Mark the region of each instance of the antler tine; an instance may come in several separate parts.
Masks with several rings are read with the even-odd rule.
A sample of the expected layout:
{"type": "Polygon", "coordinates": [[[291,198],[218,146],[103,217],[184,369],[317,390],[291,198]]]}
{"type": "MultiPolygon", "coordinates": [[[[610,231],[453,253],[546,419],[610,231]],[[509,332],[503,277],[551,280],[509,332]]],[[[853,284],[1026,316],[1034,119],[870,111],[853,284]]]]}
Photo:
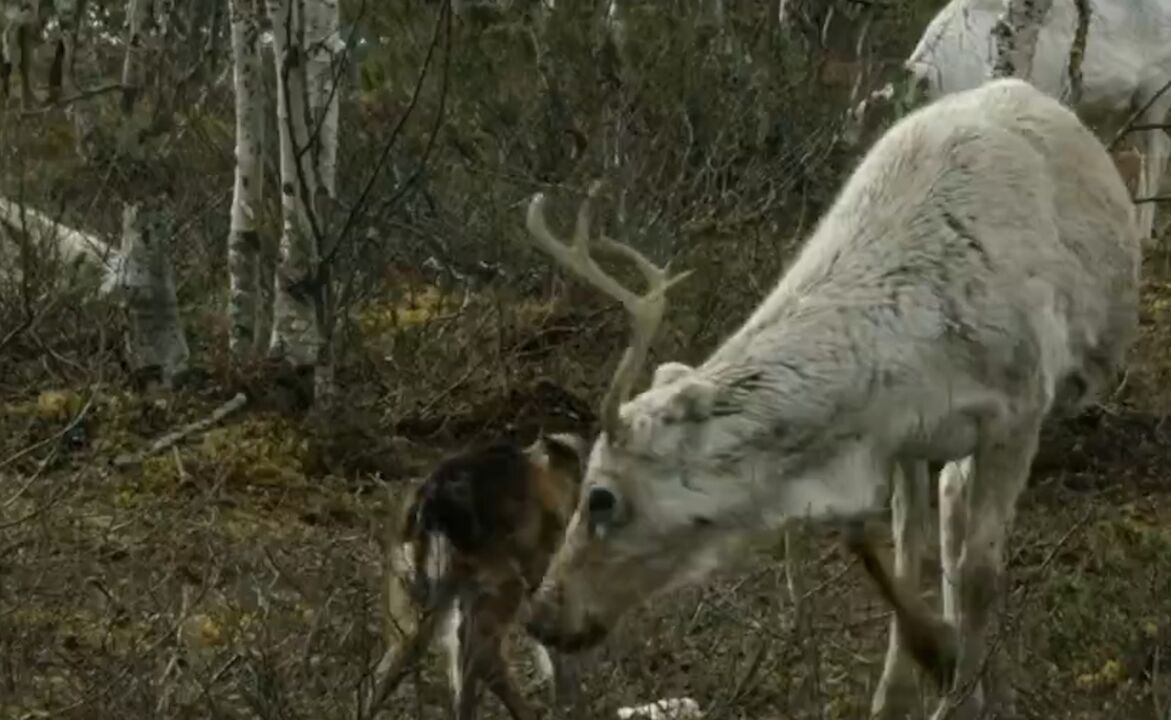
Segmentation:
{"type": "Polygon", "coordinates": [[[577,224],[572,246],[557,239],[549,228],[545,219],[544,207],[546,199],[543,193],[536,193],[530,201],[526,224],[530,237],[538,247],[569,271],[587,281],[604,294],[617,300],[630,310],[639,300],[638,296],[620,284],[598,267],[589,254],[589,232],[592,195],[597,193],[595,187],[591,187],[591,193],[579,209],[577,224]]]}
{"type": "Polygon", "coordinates": [[[578,210],[573,241],[575,249],[584,255],[588,255],[590,242],[590,227],[592,219],[593,201],[600,192],[604,185],[602,180],[594,180],[587,191],[586,197],[580,205],[578,210]]]}
{"type": "Polygon", "coordinates": [[[545,196],[539,192],[532,197],[527,214],[527,228],[534,243],[569,271],[587,281],[605,294],[621,302],[630,316],[632,329],[631,342],[618,365],[603,401],[601,414],[604,430],[613,440],[624,434],[619,417],[619,407],[630,395],[634,379],[644,364],[653,338],[660,324],[666,305],[666,291],[691,273],[690,269],[672,277],[669,273],[669,263],[661,268],[633,248],[603,235],[596,240],[590,241],[592,202],[603,186],[602,181],[594,181],[578,211],[572,245],[557,240],[547,225],[544,215],[545,196]],[[625,258],[636,266],[645,279],[648,287],[644,293],[639,295],[624,287],[601,269],[590,255],[591,247],[625,258]]]}
{"type": "Polygon", "coordinates": [[[693,270],[686,270],[674,276],[670,276],[670,262],[660,268],[634,248],[614,240],[608,236],[602,235],[594,243],[594,247],[608,253],[625,258],[637,267],[646,280],[648,287],[644,297],[657,293],[664,293],[672,286],[691,274],[693,270]]]}

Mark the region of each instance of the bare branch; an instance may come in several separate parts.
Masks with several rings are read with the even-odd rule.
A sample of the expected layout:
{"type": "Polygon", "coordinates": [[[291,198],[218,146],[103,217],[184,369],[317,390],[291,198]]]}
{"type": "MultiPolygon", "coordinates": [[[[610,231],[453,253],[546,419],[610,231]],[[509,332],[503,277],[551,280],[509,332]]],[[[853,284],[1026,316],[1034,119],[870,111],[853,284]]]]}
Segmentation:
{"type": "Polygon", "coordinates": [[[114,459],[113,466],[119,468],[140,463],[147,458],[168,449],[192,434],[207,429],[241,408],[246,404],[248,398],[242,393],[237,393],[234,397],[217,408],[212,413],[206,417],[188,424],[159,438],[145,449],[136,453],[123,454],[114,459]]]}
{"type": "Polygon", "coordinates": [[[1107,147],[1108,150],[1113,150],[1126,134],[1137,131],[1138,126],[1136,124],[1137,119],[1143,116],[1171,87],[1171,80],[1169,80],[1155,93],[1151,97],[1144,105],[1136,110],[1126,121],[1107,147]]]}
{"type": "Polygon", "coordinates": [[[20,117],[32,117],[42,115],[58,109],[62,109],[72,104],[114,92],[126,91],[128,87],[120,83],[111,83],[80,91],[75,94],[46,103],[35,109],[24,110],[20,113],[20,117]]]}

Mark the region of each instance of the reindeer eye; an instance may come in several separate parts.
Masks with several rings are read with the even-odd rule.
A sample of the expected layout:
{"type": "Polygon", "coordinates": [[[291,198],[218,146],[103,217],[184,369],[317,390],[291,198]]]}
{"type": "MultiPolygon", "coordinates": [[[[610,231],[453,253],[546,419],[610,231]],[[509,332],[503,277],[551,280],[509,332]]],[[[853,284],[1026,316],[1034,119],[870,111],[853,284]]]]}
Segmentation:
{"type": "Polygon", "coordinates": [[[614,520],[617,503],[617,497],[609,488],[595,486],[590,489],[587,499],[588,518],[591,528],[610,525],[614,520]]]}

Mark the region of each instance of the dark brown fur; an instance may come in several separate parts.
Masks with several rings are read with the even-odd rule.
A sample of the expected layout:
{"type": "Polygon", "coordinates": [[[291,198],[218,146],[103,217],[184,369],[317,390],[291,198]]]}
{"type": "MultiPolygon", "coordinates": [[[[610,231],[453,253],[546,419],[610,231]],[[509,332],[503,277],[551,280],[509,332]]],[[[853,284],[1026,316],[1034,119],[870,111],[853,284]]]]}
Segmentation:
{"type": "Polygon", "coordinates": [[[845,543],[851,552],[857,556],[886,602],[892,606],[898,620],[896,626],[901,637],[913,657],[931,676],[940,690],[949,690],[958,652],[956,634],[953,628],[934,612],[920,596],[895,580],[894,574],[880,554],[864,523],[859,521],[847,524],[844,534],[845,543]]]}
{"type": "MultiPolygon", "coordinates": [[[[418,638],[423,633],[433,635],[435,614],[442,613],[454,602],[460,610],[458,669],[461,689],[455,709],[458,720],[474,718],[480,687],[485,684],[517,720],[528,720],[536,715],[519,691],[506,665],[505,640],[523,603],[538,586],[559,543],[576,503],[583,468],[581,440],[564,436],[542,438],[530,449],[503,441],[466,451],[441,462],[405,505],[396,545],[413,545],[413,574],[408,580],[413,602],[424,611],[425,621],[403,647],[417,648],[427,644],[431,638],[418,638]],[[444,562],[434,562],[430,554],[441,552],[444,539],[451,546],[444,562]],[[441,578],[427,575],[437,567],[442,569],[441,578]]],[[[564,679],[555,664],[557,694],[562,695],[564,679]]],[[[381,689],[377,694],[383,698],[390,690],[381,689]]]]}

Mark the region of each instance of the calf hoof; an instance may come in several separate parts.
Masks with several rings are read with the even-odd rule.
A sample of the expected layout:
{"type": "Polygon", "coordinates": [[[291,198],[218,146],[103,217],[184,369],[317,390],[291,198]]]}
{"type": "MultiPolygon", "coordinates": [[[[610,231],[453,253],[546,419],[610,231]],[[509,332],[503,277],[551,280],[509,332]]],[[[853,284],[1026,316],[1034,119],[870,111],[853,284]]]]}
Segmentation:
{"type": "Polygon", "coordinates": [[[913,674],[908,673],[889,677],[884,675],[878,685],[872,698],[870,713],[871,720],[902,720],[911,716],[918,700],[917,688],[913,674]]]}
{"type": "Polygon", "coordinates": [[[954,690],[942,699],[935,712],[931,717],[931,720],[977,720],[984,717],[985,702],[982,684],[977,684],[975,688],[954,690]]]}

